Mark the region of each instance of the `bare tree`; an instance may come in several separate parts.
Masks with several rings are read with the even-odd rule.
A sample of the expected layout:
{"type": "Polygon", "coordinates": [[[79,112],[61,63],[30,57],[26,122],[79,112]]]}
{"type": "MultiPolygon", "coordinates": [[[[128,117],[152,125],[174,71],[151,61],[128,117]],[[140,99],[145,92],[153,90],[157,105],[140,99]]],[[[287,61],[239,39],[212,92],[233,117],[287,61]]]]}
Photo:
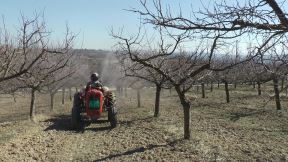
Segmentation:
{"type": "Polygon", "coordinates": [[[46,26],[44,20],[40,21],[38,16],[32,20],[27,20],[22,16],[22,25],[19,30],[19,34],[21,37],[18,41],[19,47],[15,49],[15,54],[22,54],[18,57],[14,56],[13,59],[14,64],[10,64],[11,72],[8,72],[9,75],[3,76],[1,81],[3,81],[14,78],[19,84],[16,88],[31,88],[31,93],[30,116],[32,119],[35,112],[35,97],[36,91],[40,91],[44,87],[50,85],[63,79],[69,76],[69,73],[61,76],[62,77],[54,77],[59,73],[63,72],[65,68],[69,66],[71,62],[72,54],[68,51],[71,49],[72,45],[75,35],[70,32],[68,26],[64,39],[60,42],[56,42],[50,43],[50,32],[47,31],[46,26]]]}
{"type": "Polygon", "coordinates": [[[282,36],[287,32],[288,22],[284,13],[278,3],[273,0],[265,0],[258,3],[237,3],[227,4],[226,1],[216,2],[212,9],[203,7],[199,12],[192,11],[190,19],[182,16],[181,10],[178,15],[173,15],[168,8],[163,8],[161,0],[154,0],[152,6],[148,5],[146,0],[139,0],[142,5],[142,10],[132,9],[131,11],[140,14],[144,23],[153,25],[157,28],[164,29],[167,31],[176,31],[172,29],[177,29],[177,34],[169,34],[172,32],[166,32],[175,39],[170,44],[165,46],[164,40],[160,33],[159,47],[153,53],[145,51],[145,45],[141,44],[141,36],[129,37],[125,37],[120,34],[113,34],[114,38],[118,39],[119,43],[119,47],[132,61],[140,63],[144,66],[152,69],[166,78],[174,86],[183,107],[184,115],[184,139],[190,139],[190,104],[185,95],[190,86],[183,88],[186,82],[196,78],[205,70],[223,71],[243,62],[250,60],[263,53],[267,48],[269,42],[282,36]],[[219,50],[219,45],[223,47],[223,44],[234,42],[241,40],[241,37],[248,37],[253,37],[253,41],[264,40],[264,41],[254,45],[256,52],[248,59],[220,67],[212,64],[216,49],[218,53],[223,53],[224,49],[219,50]],[[184,40],[187,41],[187,39],[195,41],[193,43],[201,42],[198,48],[194,48],[193,54],[187,55],[188,57],[182,60],[178,59],[180,66],[172,66],[166,70],[161,65],[167,63],[167,60],[171,61],[175,53],[175,51],[184,40]],[[152,61],[159,57],[163,60],[160,66],[152,61]],[[203,52],[204,41],[211,42],[205,45],[205,50],[210,52],[203,52]]]}
{"type": "MultiPolygon", "coordinates": [[[[74,75],[76,71],[75,66],[73,63],[71,63],[65,67],[60,71],[56,73],[48,79],[51,81],[46,81],[45,85],[50,96],[50,111],[53,111],[54,109],[54,98],[56,94],[59,90],[60,89],[64,87],[67,87],[67,85],[71,85],[70,83],[71,79],[69,78],[73,77],[73,73],[74,75]]],[[[40,89],[45,89],[41,91],[44,91],[46,90],[44,86],[40,89]]]]}
{"type": "MultiPolygon", "coordinates": [[[[243,64],[239,64],[239,65],[232,67],[222,71],[216,71],[216,75],[218,80],[222,83],[224,83],[224,87],[226,98],[226,102],[229,103],[230,101],[229,84],[234,83],[234,88],[236,88],[236,85],[238,81],[237,79],[241,74],[241,69],[243,66],[243,64]]],[[[231,57],[231,55],[226,55],[225,58],[220,59],[222,60],[218,60],[222,67],[224,65],[228,66],[232,64],[236,64],[241,60],[246,60],[240,57],[236,51],[235,57],[231,57]]]]}
{"type": "Polygon", "coordinates": [[[131,89],[136,90],[136,94],[137,106],[139,108],[142,106],[141,101],[142,100],[141,97],[142,99],[141,95],[141,91],[143,91],[144,87],[147,86],[147,81],[143,80],[139,78],[133,77],[124,77],[126,81],[128,87],[133,88],[131,89]]]}
{"type": "Polygon", "coordinates": [[[252,60],[250,61],[244,65],[245,71],[246,73],[242,76],[245,78],[242,78],[243,82],[248,82],[254,84],[256,81],[257,87],[257,92],[259,96],[262,94],[262,90],[261,85],[266,82],[270,80],[269,74],[267,72],[264,67],[255,60],[252,60]]]}
{"type": "Polygon", "coordinates": [[[32,120],[35,113],[35,101],[36,95],[35,97],[36,91],[41,91],[44,87],[51,86],[62,80],[63,80],[68,77],[71,76],[71,72],[67,73],[64,73],[65,69],[65,68],[69,66],[71,57],[70,54],[66,53],[57,54],[53,54],[53,56],[47,53],[46,57],[44,58],[43,59],[41,63],[37,64],[34,68],[29,70],[29,72],[22,75],[21,77],[17,78],[17,80],[21,81],[23,86],[23,87],[32,89],[31,90],[31,94],[30,113],[30,117],[32,120]],[[59,76],[58,73],[62,73],[64,75],[59,76]]]}
{"type": "Polygon", "coordinates": [[[272,80],[273,81],[274,91],[274,95],[275,99],[276,107],[277,110],[281,110],[280,95],[279,85],[279,81],[280,79],[288,74],[288,69],[287,71],[288,63],[288,59],[287,46],[282,43],[287,41],[287,37],[283,37],[283,38],[276,42],[273,42],[273,46],[259,57],[256,61],[256,63],[260,64],[264,69],[266,74],[264,75],[268,76],[265,81],[263,82],[272,80]]]}
{"type": "Polygon", "coordinates": [[[0,72],[0,82],[8,80],[19,77],[26,73],[42,60],[43,57],[48,53],[62,53],[67,51],[71,47],[71,42],[74,38],[74,36],[68,35],[66,36],[65,41],[62,45],[61,50],[49,48],[49,37],[51,33],[47,28],[44,19],[40,14],[36,14],[33,18],[29,19],[23,16],[21,18],[20,26],[19,26],[17,35],[10,35],[4,26],[1,31],[0,36],[0,72]]]}
{"type": "Polygon", "coordinates": [[[160,28],[160,43],[157,43],[159,46],[152,50],[148,51],[139,47],[146,46],[139,41],[139,37],[133,38],[126,38],[122,36],[114,34],[114,38],[118,40],[119,53],[124,56],[128,58],[133,62],[136,62],[152,70],[159,75],[166,79],[175,89],[178,95],[180,100],[183,107],[184,115],[184,138],[189,140],[190,136],[190,102],[188,98],[187,100],[186,94],[193,85],[191,79],[197,77],[206,70],[210,68],[212,57],[214,55],[214,51],[216,47],[216,43],[220,36],[216,36],[211,45],[210,53],[205,53],[205,50],[199,46],[199,48],[193,52],[189,53],[183,51],[175,52],[179,48],[179,44],[183,42],[188,36],[184,33],[179,35],[173,36],[171,33],[166,39],[160,28]],[[172,41],[175,43],[173,45],[164,43],[167,41],[172,41]]]}
{"type": "Polygon", "coordinates": [[[128,58],[126,58],[126,55],[121,55],[121,52],[119,56],[118,54],[118,58],[124,72],[125,76],[131,77],[135,77],[150,82],[156,86],[155,98],[154,117],[159,117],[160,113],[160,97],[162,88],[165,88],[165,83],[167,80],[164,76],[160,75],[154,70],[150,68],[147,68],[141,64],[140,64],[136,62],[130,62],[132,61],[128,58]]]}

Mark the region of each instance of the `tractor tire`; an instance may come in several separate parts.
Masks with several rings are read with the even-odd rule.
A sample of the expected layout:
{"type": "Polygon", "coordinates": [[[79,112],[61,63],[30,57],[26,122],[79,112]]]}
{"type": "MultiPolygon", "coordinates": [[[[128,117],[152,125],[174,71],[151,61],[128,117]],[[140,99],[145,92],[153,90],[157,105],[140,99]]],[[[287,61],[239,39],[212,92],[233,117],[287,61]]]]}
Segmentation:
{"type": "Polygon", "coordinates": [[[81,94],[78,92],[74,94],[73,107],[83,107],[83,100],[80,99],[81,94]]]}
{"type": "Polygon", "coordinates": [[[113,107],[108,108],[108,119],[110,123],[111,127],[111,128],[115,128],[117,125],[117,114],[116,109],[113,105],[113,107]]]}
{"type": "Polygon", "coordinates": [[[72,110],[71,119],[71,123],[72,129],[80,129],[81,125],[81,114],[80,116],[81,110],[77,107],[73,107],[72,110]]]}

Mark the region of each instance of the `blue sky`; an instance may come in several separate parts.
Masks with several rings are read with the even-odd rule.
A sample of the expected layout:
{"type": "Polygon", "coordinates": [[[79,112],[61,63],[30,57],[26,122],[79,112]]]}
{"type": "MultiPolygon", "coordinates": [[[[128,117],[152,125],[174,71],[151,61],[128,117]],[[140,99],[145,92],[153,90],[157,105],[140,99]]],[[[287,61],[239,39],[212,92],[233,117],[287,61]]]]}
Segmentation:
{"type": "MultiPolygon", "coordinates": [[[[122,9],[136,8],[140,8],[140,3],[136,0],[7,0],[1,2],[0,9],[0,13],[5,19],[5,23],[9,30],[9,31],[13,31],[19,26],[20,14],[21,13],[27,17],[32,17],[33,13],[44,11],[46,23],[47,23],[48,29],[53,31],[56,38],[63,36],[67,22],[72,32],[79,33],[77,41],[75,45],[76,48],[103,49],[111,49],[111,47],[114,43],[110,35],[109,37],[109,32],[112,26],[116,30],[123,27],[125,31],[132,33],[136,33],[139,25],[139,15],[125,11],[122,9]]],[[[171,6],[175,6],[176,10],[178,10],[180,1],[170,0],[166,0],[171,6]]],[[[187,2],[181,5],[183,10],[187,10],[191,1],[187,0],[182,0],[180,3],[187,2]]]]}
{"type": "MultiPolygon", "coordinates": [[[[21,13],[27,17],[32,17],[35,12],[40,12],[44,11],[46,22],[49,30],[54,32],[52,38],[56,40],[64,36],[65,28],[67,23],[72,31],[78,34],[77,41],[74,47],[77,48],[100,49],[111,50],[111,48],[115,43],[109,34],[112,27],[116,31],[121,28],[123,28],[124,32],[130,34],[137,33],[139,24],[139,15],[124,10],[122,9],[138,8],[142,8],[138,0],[2,0],[0,7],[0,15],[5,18],[5,24],[8,30],[13,33],[19,25],[21,13]]],[[[192,8],[197,11],[203,5],[206,7],[212,7],[214,0],[161,0],[170,5],[171,11],[175,13],[178,13],[180,5],[184,17],[189,17],[192,8]]],[[[153,0],[147,0],[150,4],[153,0]]],[[[2,27],[2,21],[0,21],[0,27],[2,27]]]]}

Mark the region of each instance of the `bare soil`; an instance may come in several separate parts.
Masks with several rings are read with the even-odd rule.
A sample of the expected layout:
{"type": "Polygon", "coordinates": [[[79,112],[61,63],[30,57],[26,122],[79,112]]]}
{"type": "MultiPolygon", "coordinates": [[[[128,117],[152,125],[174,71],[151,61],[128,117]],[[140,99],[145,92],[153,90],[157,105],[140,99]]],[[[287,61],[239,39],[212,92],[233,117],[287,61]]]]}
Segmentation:
{"type": "Polygon", "coordinates": [[[134,90],[130,90],[128,96],[118,97],[117,101],[119,125],[114,129],[110,129],[106,114],[99,122],[88,125],[77,131],[71,130],[70,121],[70,102],[64,106],[58,105],[53,115],[38,115],[34,122],[27,120],[7,121],[0,124],[0,161],[170,161],[288,161],[288,117],[287,113],[288,99],[282,95],[282,105],[284,110],[280,112],[276,111],[273,99],[271,99],[270,91],[263,92],[263,96],[257,96],[256,90],[249,90],[239,88],[231,91],[231,103],[225,103],[225,90],[215,88],[213,92],[206,91],[207,98],[202,99],[200,94],[191,92],[192,98],[198,97],[193,101],[191,115],[191,128],[192,136],[191,140],[183,140],[183,129],[182,110],[176,94],[165,91],[162,94],[160,111],[162,115],[158,118],[153,118],[154,89],[147,89],[142,90],[142,107],[137,108],[134,90]]]}

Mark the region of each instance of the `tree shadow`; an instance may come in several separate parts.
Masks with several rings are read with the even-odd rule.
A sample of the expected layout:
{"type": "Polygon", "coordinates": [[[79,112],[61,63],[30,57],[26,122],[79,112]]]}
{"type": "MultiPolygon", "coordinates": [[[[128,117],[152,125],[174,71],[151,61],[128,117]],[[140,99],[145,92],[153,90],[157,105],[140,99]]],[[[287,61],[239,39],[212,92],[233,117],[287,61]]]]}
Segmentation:
{"type": "Polygon", "coordinates": [[[219,102],[213,100],[208,102],[194,102],[193,104],[193,108],[196,109],[203,109],[203,107],[211,108],[215,108],[216,109],[223,106],[223,105],[227,105],[227,102],[223,101],[226,99],[222,99],[224,100],[219,102]]]}
{"type": "Polygon", "coordinates": [[[129,127],[130,127],[137,122],[151,121],[155,118],[151,116],[150,117],[140,118],[129,120],[118,121],[119,124],[121,125],[125,125],[129,127]]]}
{"type": "Polygon", "coordinates": [[[95,160],[94,161],[94,162],[98,162],[103,161],[110,160],[114,158],[120,157],[122,156],[131,155],[135,153],[139,153],[144,152],[148,150],[151,150],[155,148],[164,147],[175,147],[175,145],[179,142],[183,141],[185,139],[179,139],[172,141],[167,143],[167,144],[158,145],[152,144],[150,144],[145,147],[143,146],[133,149],[120,153],[116,154],[112,154],[102,158],[95,160]]]}
{"type": "Polygon", "coordinates": [[[250,110],[252,112],[240,112],[230,113],[231,117],[230,118],[231,121],[235,122],[239,120],[240,118],[245,117],[256,115],[259,115],[267,112],[263,110],[260,111],[250,110]]]}

